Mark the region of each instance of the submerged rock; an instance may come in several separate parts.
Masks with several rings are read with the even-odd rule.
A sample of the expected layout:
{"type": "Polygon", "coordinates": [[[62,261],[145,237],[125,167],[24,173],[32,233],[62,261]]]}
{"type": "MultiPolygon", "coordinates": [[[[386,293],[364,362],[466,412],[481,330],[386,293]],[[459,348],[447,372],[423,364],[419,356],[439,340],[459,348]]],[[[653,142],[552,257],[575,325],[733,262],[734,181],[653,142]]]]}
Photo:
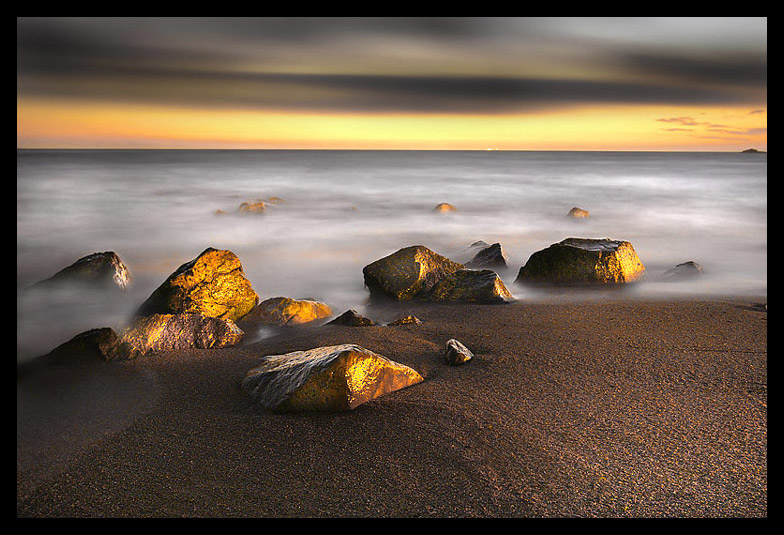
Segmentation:
{"type": "Polygon", "coordinates": [[[93,253],[83,257],[56,273],[51,277],[36,283],[29,289],[41,289],[57,285],[82,285],[97,288],[115,288],[124,290],[128,288],[132,281],[129,270],[117,254],[111,251],[93,253]]]}
{"type": "Polygon", "coordinates": [[[327,325],[359,326],[371,326],[378,325],[374,321],[359,314],[354,310],[348,310],[333,320],[327,323],[327,325]]]}
{"type": "Polygon", "coordinates": [[[307,323],[319,319],[330,317],[333,313],[330,307],[322,302],[306,299],[298,300],[285,297],[274,297],[261,302],[247,315],[242,319],[242,323],[257,323],[277,325],[297,325],[307,323]]]}
{"type": "Polygon", "coordinates": [[[320,347],[309,350],[265,357],[261,365],[248,371],[242,382],[242,390],[250,395],[266,408],[281,412],[314,411],[344,411],[353,409],[365,402],[423,381],[422,376],[411,368],[356,345],[344,345],[320,347]]]}
{"type": "Polygon", "coordinates": [[[262,201],[258,201],[250,203],[246,202],[241,203],[239,207],[239,211],[245,213],[264,213],[266,209],[266,204],[262,201]]]}
{"type": "Polygon", "coordinates": [[[489,270],[482,270],[462,269],[447,275],[434,286],[427,296],[429,300],[441,302],[453,302],[502,303],[512,300],[512,296],[496,272],[489,270]]]}
{"type": "Polygon", "coordinates": [[[566,216],[573,218],[587,218],[590,216],[589,211],[576,207],[572,207],[566,216]]]}
{"type": "Polygon", "coordinates": [[[236,322],[250,312],[258,302],[259,298],[244,274],[240,260],[232,251],[208,248],[193,260],[182,265],[160,286],[156,289],[137,311],[137,315],[146,316],[159,314],[195,313],[236,322]]]}
{"type": "Polygon", "coordinates": [[[617,284],[638,281],[644,274],[645,268],[629,241],[602,239],[568,238],[543,250],[533,253],[526,264],[520,270],[515,283],[537,282],[550,283],[581,284],[586,283],[617,284]]]}
{"type": "Polygon", "coordinates": [[[433,211],[439,213],[441,213],[456,212],[457,210],[454,206],[448,203],[440,203],[434,207],[433,211]]]}
{"type": "Polygon", "coordinates": [[[369,290],[372,297],[381,297],[399,300],[409,300],[421,297],[428,293],[432,287],[447,275],[463,268],[463,265],[444,257],[421,245],[417,245],[404,248],[388,256],[371,263],[363,268],[364,281],[369,290]]]}
{"type": "Polygon", "coordinates": [[[127,360],[149,355],[155,351],[185,349],[214,349],[234,346],[242,341],[245,334],[233,321],[196,314],[183,313],[185,314],[156,314],[135,319],[132,325],[121,333],[114,343],[105,348],[103,355],[106,361],[127,360]]]}
{"type": "Polygon", "coordinates": [[[675,281],[690,280],[703,274],[703,268],[697,263],[693,261],[688,261],[677,265],[670,269],[664,272],[663,277],[665,280],[675,282],[675,281]]]}
{"type": "Polygon", "coordinates": [[[468,348],[456,339],[451,339],[446,342],[444,354],[445,360],[448,365],[452,366],[464,364],[470,361],[474,355],[468,348]]]}
{"type": "Polygon", "coordinates": [[[478,251],[470,261],[465,264],[465,266],[474,269],[480,268],[499,269],[507,269],[508,265],[508,260],[504,251],[500,243],[495,243],[485,247],[478,251]]]}

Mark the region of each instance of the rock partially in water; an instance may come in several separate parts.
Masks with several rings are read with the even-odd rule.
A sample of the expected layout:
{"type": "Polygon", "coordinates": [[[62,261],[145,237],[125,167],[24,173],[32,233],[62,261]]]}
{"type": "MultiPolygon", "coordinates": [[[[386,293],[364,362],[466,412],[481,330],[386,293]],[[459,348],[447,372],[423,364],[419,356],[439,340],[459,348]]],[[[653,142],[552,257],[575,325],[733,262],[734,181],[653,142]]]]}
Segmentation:
{"type": "Polygon", "coordinates": [[[239,207],[239,211],[243,213],[264,213],[266,209],[266,204],[262,201],[256,201],[251,203],[245,202],[241,203],[239,207]]]}
{"type": "Polygon", "coordinates": [[[96,252],[81,258],[56,273],[50,278],[37,282],[29,288],[38,290],[57,286],[76,285],[99,289],[110,288],[125,290],[130,286],[132,279],[128,268],[116,253],[112,251],[96,252]]]}
{"type": "Polygon", "coordinates": [[[443,202],[445,203],[440,203],[434,207],[433,211],[437,213],[443,213],[456,212],[457,210],[453,205],[443,202]]]}
{"type": "Polygon", "coordinates": [[[378,324],[370,319],[359,314],[353,309],[345,312],[333,320],[326,323],[328,325],[359,326],[357,327],[366,326],[373,326],[378,324]]]}
{"type": "Polygon", "coordinates": [[[572,207],[566,216],[573,218],[587,218],[590,216],[589,211],[582,209],[578,207],[572,207]]]}
{"type": "Polygon", "coordinates": [[[694,279],[696,277],[703,275],[703,268],[697,263],[693,261],[688,261],[677,265],[663,273],[664,280],[674,282],[694,279]]]}
{"type": "Polygon", "coordinates": [[[208,248],[193,260],[182,265],[161,284],[139,308],[136,315],[143,316],[162,314],[194,313],[236,322],[250,312],[258,302],[259,298],[246,277],[238,257],[231,251],[208,248]]]}
{"type": "Polygon", "coordinates": [[[234,346],[244,339],[245,334],[233,321],[191,313],[181,314],[155,314],[150,316],[136,318],[132,324],[119,335],[115,343],[109,346],[103,355],[106,361],[128,360],[149,355],[156,351],[186,349],[214,349],[234,346]]]}
{"type": "Polygon", "coordinates": [[[294,299],[286,297],[275,297],[264,300],[240,321],[244,324],[295,325],[307,323],[332,316],[332,309],[326,304],[319,301],[307,299],[294,299]]]}
{"type": "Polygon", "coordinates": [[[644,276],[645,268],[629,241],[604,239],[568,238],[543,250],[533,253],[526,264],[520,270],[515,283],[598,284],[617,284],[628,283],[640,280],[644,276]]]}
{"type": "Polygon", "coordinates": [[[514,299],[496,272],[491,270],[482,270],[462,269],[447,275],[436,284],[428,294],[428,300],[442,302],[504,303],[514,299]]]}
{"type": "Polygon", "coordinates": [[[500,243],[494,243],[479,250],[470,261],[465,264],[466,267],[476,269],[486,268],[496,270],[504,270],[508,268],[508,259],[500,243]]]}
{"type": "Polygon", "coordinates": [[[279,412],[322,411],[347,411],[378,397],[414,385],[424,380],[414,369],[353,344],[344,345],[320,347],[308,350],[264,357],[262,364],[248,371],[242,382],[242,390],[250,395],[264,407],[279,412]]]}
{"type": "Polygon", "coordinates": [[[468,348],[456,339],[451,339],[446,342],[444,354],[446,363],[451,366],[461,365],[470,361],[474,355],[468,348]]]}
{"type": "Polygon", "coordinates": [[[401,249],[368,265],[363,268],[364,281],[373,298],[387,298],[395,300],[410,300],[422,297],[429,292],[431,288],[447,275],[463,268],[463,265],[444,257],[421,245],[416,245],[401,249]]]}

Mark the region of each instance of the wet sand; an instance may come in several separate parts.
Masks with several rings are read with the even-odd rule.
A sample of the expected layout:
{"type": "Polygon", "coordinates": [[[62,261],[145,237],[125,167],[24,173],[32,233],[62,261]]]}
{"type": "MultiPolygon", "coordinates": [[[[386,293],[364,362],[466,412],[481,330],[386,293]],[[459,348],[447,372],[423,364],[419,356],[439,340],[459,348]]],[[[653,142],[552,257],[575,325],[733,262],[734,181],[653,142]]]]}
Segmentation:
{"type": "Polygon", "coordinates": [[[374,320],[386,322],[411,312],[424,322],[419,325],[361,327],[305,326],[286,328],[274,336],[231,349],[174,352],[120,363],[84,362],[47,368],[17,381],[17,517],[767,517],[767,323],[766,298],[639,301],[612,299],[574,301],[556,299],[505,305],[399,305],[362,311],[374,320]],[[239,389],[242,377],[265,355],[352,342],[418,370],[426,381],[341,413],[275,414],[259,407],[239,389]],[[461,341],[477,355],[467,365],[450,367],[443,362],[443,346],[450,337],[461,341]]]}

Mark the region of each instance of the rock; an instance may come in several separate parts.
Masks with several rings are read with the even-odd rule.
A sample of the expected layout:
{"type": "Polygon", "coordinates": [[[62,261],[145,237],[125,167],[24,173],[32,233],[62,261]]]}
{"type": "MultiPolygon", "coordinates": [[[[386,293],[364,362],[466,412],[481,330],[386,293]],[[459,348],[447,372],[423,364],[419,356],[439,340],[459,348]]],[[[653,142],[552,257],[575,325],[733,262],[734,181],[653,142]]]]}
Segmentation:
{"type": "Polygon", "coordinates": [[[469,245],[469,248],[481,248],[483,249],[490,246],[491,245],[482,240],[478,240],[469,245]]]}
{"type": "Polygon", "coordinates": [[[593,283],[607,284],[635,282],[644,275],[645,268],[633,248],[632,244],[626,241],[603,239],[568,238],[543,250],[533,253],[526,264],[521,268],[515,283],[537,282],[544,283],[576,284],[593,283]]]}
{"type": "Polygon", "coordinates": [[[116,253],[112,251],[98,252],[82,257],[72,264],[61,270],[51,277],[35,284],[29,288],[41,289],[57,285],[82,285],[97,288],[113,288],[126,290],[131,283],[131,276],[127,267],[116,253]]]}
{"type": "Polygon", "coordinates": [[[754,148],[751,148],[741,151],[743,153],[765,153],[765,151],[761,151],[754,148]]]}
{"type": "Polygon", "coordinates": [[[444,257],[421,245],[417,245],[404,248],[388,256],[371,263],[363,268],[364,281],[373,298],[383,297],[398,300],[409,300],[422,297],[437,283],[448,274],[463,268],[463,265],[444,257]]]}
{"type": "Polygon", "coordinates": [[[423,322],[413,315],[406,315],[387,324],[390,326],[400,325],[415,324],[420,324],[423,322]]]}
{"type": "Polygon", "coordinates": [[[117,342],[119,338],[116,332],[112,328],[105,327],[91,329],[78,334],[71,339],[58,346],[48,353],[17,365],[17,378],[21,378],[41,369],[53,366],[66,366],[88,362],[103,362],[106,355],[117,342]]]}
{"type": "Polygon", "coordinates": [[[423,381],[422,376],[411,368],[356,345],[354,344],[322,347],[280,355],[265,356],[261,365],[248,371],[242,382],[241,389],[267,408],[279,412],[316,411],[344,411],[353,409],[365,402],[423,381]]]}
{"type": "Polygon", "coordinates": [[[576,207],[574,207],[568,212],[567,216],[573,218],[588,218],[589,216],[589,212],[580,208],[576,207]]]}
{"type": "Polygon", "coordinates": [[[666,280],[676,282],[674,281],[690,280],[703,274],[703,269],[700,265],[693,261],[688,261],[677,265],[670,269],[664,272],[663,277],[666,280]]]}
{"type": "Polygon", "coordinates": [[[495,243],[478,251],[475,255],[465,266],[474,269],[478,268],[501,269],[508,269],[508,260],[504,251],[500,243],[495,243]]]}
{"type": "Polygon", "coordinates": [[[377,325],[377,323],[359,314],[354,310],[349,310],[344,313],[333,320],[327,323],[327,325],[359,326],[372,326],[377,325]]]}
{"type": "Polygon", "coordinates": [[[262,201],[258,201],[251,203],[245,202],[241,203],[239,207],[239,211],[245,213],[264,213],[266,209],[266,204],[262,201]]]}
{"type": "Polygon", "coordinates": [[[247,315],[242,319],[242,323],[284,325],[297,325],[332,316],[333,312],[329,306],[322,302],[304,299],[298,300],[285,297],[274,297],[261,302],[247,315]]]}
{"type": "Polygon", "coordinates": [[[480,270],[462,269],[447,275],[435,285],[427,296],[429,300],[441,302],[451,302],[504,303],[514,299],[498,275],[493,270],[480,270]]]}
{"type": "Polygon", "coordinates": [[[149,355],[156,351],[184,349],[213,349],[234,346],[242,341],[245,334],[233,321],[191,313],[180,314],[155,314],[150,316],[136,318],[130,327],[123,331],[112,345],[105,348],[103,355],[106,361],[127,360],[149,355]]]}
{"type": "Polygon", "coordinates": [[[433,210],[434,212],[441,213],[456,212],[457,210],[454,206],[448,203],[438,203],[433,210]]]}
{"type": "Polygon", "coordinates": [[[470,361],[474,356],[472,352],[465,347],[462,343],[455,339],[451,339],[447,341],[444,354],[447,365],[454,366],[464,364],[470,361]]]}
{"type": "Polygon", "coordinates": [[[245,276],[240,261],[232,251],[208,248],[193,260],[182,265],[160,286],[156,289],[137,311],[137,315],[146,316],[159,314],[195,313],[236,322],[250,312],[258,302],[258,296],[245,276]]]}

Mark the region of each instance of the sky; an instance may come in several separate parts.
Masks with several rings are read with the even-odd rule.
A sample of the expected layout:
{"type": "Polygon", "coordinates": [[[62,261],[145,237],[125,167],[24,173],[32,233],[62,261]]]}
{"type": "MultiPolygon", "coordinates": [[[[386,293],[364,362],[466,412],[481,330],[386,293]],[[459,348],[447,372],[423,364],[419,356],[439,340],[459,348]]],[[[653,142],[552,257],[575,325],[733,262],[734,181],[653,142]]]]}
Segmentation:
{"type": "Polygon", "coordinates": [[[17,148],[143,148],[581,150],[736,151],[752,148],[767,150],[767,18],[721,17],[667,18],[514,18],[394,18],[304,18],[46,18],[17,18],[17,148]]]}

